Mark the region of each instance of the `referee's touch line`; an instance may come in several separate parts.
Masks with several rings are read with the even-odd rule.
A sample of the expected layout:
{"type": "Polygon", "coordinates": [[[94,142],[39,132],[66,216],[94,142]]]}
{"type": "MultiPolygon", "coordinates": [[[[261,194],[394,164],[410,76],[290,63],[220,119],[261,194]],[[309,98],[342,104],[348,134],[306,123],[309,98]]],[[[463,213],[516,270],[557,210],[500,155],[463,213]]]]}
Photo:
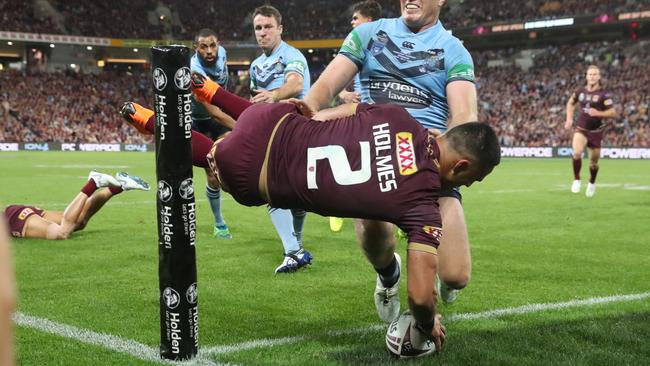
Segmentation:
{"type": "Polygon", "coordinates": [[[199,352],[198,356],[191,361],[175,362],[161,359],[158,349],[140,343],[135,341],[104,333],[99,333],[89,330],[69,325],[59,323],[43,318],[28,315],[18,312],[13,315],[14,323],[18,326],[26,327],[39,330],[44,332],[71,339],[87,344],[98,346],[120,353],[129,355],[142,360],[164,364],[190,366],[221,366],[226,364],[215,362],[206,358],[205,352],[199,352]]]}
{"type": "MultiPolygon", "coordinates": [[[[639,300],[650,298],[650,292],[624,295],[616,295],[604,297],[598,297],[555,303],[550,303],[530,304],[518,307],[512,307],[474,313],[468,313],[452,314],[444,318],[446,322],[453,322],[480,319],[486,319],[509,315],[526,314],[549,310],[553,310],[595,305],[616,302],[622,302],[639,300]]],[[[375,332],[386,329],[386,325],[382,324],[367,327],[333,331],[324,333],[273,339],[264,339],[251,341],[230,345],[208,347],[203,349],[203,355],[209,355],[222,354],[242,351],[250,349],[266,347],[271,347],[289,344],[326,337],[330,337],[353,334],[361,334],[375,332]]]]}

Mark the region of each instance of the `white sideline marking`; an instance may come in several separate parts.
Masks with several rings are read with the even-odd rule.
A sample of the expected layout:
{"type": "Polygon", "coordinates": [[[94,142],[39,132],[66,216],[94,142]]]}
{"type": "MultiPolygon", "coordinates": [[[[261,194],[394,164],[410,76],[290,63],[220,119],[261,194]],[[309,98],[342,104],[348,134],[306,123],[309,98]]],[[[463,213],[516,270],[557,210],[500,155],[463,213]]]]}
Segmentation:
{"type": "MultiPolygon", "coordinates": [[[[453,322],[478,319],[487,319],[501,316],[533,313],[548,310],[564,309],[574,307],[589,306],[614,302],[621,302],[639,300],[650,298],[650,292],[624,295],[616,295],[604,297],[598,297],[555,303],[550,303],[530,304],[518,307],[511,307],[475,313],[468,313],[452,314],[444,318],[446,322],[453,322]]],[[[287,337],[274,339],[264,339],[245,342],[237,344],[204,348],[204,355],[211,355],[228,353],[263,347],[271,347],[320,338],[327,336],[331,337],[334,336],[375,332],[386,329],[386,325],[381,324],[366,327],[343,330],[332,331],[321,334],[315,334],[291,337],[287,337]]]]}
{"type": "Polygon", "coordinates": [[[135,341],[104,333],[99,333],[89,330],[55,322],[47,319],[23,314],[18,312],[14,314],[13,319],[16,325],[39,330],[44,332],[71,339],[87,344],[99,346],[120,353],[127,354],[139,359],[164,364],[190,366],[220,366],[224,363],[216,363],[209,359],[205,358],[205,352],[200,352],[196,358],[190,361],[176,362],[161,359],[159,353],[158,349],[140,343],[135,341]]]}

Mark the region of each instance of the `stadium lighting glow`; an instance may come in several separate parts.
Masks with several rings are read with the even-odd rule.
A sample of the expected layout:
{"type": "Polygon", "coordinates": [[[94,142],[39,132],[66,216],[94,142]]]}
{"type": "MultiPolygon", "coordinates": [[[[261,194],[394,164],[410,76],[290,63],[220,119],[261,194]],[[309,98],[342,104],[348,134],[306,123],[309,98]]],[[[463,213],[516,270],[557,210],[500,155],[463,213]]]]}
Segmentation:
{"type": "Polygon", "coordinates": [[[91,50],[94,48],[91,46],[87,46],[86,49],[90,51],[91,50]]]}
{"type": "Polygon", "coordinates": [[[540,21],[536,21],[528,22],[524,23],[524,29],[548,28],[555,27],[573,25],[574,23],[574,18],[564,18],[560,19],[546,20],[540,21]]]}
{"type": "Polygon", "coordinates": [[[138,51],[138,49],[137,48],[133,48],[133,52],[137,53],[138,51]]]}
{"type": "Polygon", "coordinates": [[[308,53],[310,53],[310,54],[314,52],[314,50],[312,49],[308,49],[308,53]]]}
{"type": "Polygon", "coordinates": [[[13,42],[9,41],[6,43],[10,46],[14,45],[13,44],[13,42]]]}
{"type": "Polygon", "coordinates": [[[50,44],[49,47],[51,48],[55,48],[55,45],[54,44],[50,44]]]}
{"type": "Polygon", "coordinates": [[[75,68],[78,66],[76,64],[72,63],[70,65],[71,68],[75,68]]]}

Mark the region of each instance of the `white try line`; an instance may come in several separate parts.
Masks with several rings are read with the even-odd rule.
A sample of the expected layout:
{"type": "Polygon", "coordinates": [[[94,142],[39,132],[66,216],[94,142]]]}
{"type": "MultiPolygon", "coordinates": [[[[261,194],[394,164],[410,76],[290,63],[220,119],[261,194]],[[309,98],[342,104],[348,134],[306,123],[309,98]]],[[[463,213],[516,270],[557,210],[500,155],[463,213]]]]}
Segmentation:
{"type": "MultiPolygon", "coordinates": [[[[530,304],[518,307],[511,307],[475,313],[468,313],[452,314],[444,318],[445,323],[460,321],[491,318],[510,315],[526,314],[544,311],[596,305],[617,302],[623,302],[640,300],[650,298],[650,292],[624,295],[616,295],[604,297],[599,297],[555,303],[530,304]]],[[[257,348],[278,346],[316,339],[326,337],[334,337],[343,335],[372,333],[373,332],[382,331],[386,329],[386,325],[381,324],[366,327],[343,330],[332,331],[324,333],[273,339],[264,339],[245,342],[237,344],[220,346],[208,347],[203,349],[203,355],[210,355],[223,354],[257,348]]]]}
{"type": "MultiPolygon", "coordinates": [[[[46,319],[19,313],[15,313],[14,318],[15,325],[31,328],[84,343],[99,346],[143,360],[165,364],[170,364],[188,366],[219,366],[228,365],[210,360],[208,356],[237,352],[252,349],[285,345],[327,337],[335,337],[344,335],[374,333],[385,329],[387,325],[377,324],[366,327],[332,331],[319,334],[311,334],[299,336],[256,340],[230,345],[215,346],[202,348],[196,358],[190,361],[174,362],[160,359],[158,349],[135,341],[104,333],[99,333],[89,330],[69,325],[59,323],[46,319]]],[[[468,313],[452,314],[446,317],[445,322],[452,322],[481,319],[488,319],[503,316],[534,313],[549,310],[555,310],[618,302],[624,302],[642,300],[650,297],[650,291],[642,293],[591,298],[555,303],[530,304],[518,307],[511,307],[475,313],[468,313]]]]}
{"type": "Polygon", "coordinates": [[[13,317],[14,323],[18,326],[26,327],[39,330],[44,332],[71,339],[84,343],[101,347],[120,353],[129,355],[142,360],[164,364],[190,366],[221,366],[226,364],[215,362],[207,358],[204,352],[199,352],[198,356],[191,361],[175,362],[161,359],[158,349],[135,341],[104,333],[99,333],[89,330],[69,325],[59,323],[43,318],[28,315],[20,313],[16,313],[13,317]]]}

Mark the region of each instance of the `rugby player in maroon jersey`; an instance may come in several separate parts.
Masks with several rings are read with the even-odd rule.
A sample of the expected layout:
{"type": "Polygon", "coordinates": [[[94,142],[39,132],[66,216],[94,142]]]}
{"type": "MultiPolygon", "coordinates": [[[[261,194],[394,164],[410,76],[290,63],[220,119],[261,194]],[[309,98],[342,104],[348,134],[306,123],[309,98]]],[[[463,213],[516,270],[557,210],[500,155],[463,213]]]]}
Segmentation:
{"type": "MultiPolygon", "coordinates": [[[[500,161],[500,147],[495,133],[488,125],[475,122],[460,125],[437,137],[418,123],[401,107],[394,105],[349,104],[312,114],[303,102],[294,99],[291,103],[253,104],[221,88],[215,83],[199,75],[193,74],[193,89],[196,99],[217,106],[237,120],[234,130],[210,146],[199,136],[192,144],[194,158],[207,155],[207,160],[224,189],[243,205],[252,206],[268,204],[283,208],[301,208],[326,216],[362,218],[391,222],[401,228],[408,236],[408,262],[407,273],[409,307],[419,326],[435,342],[437,350],[441,350],[445,337],[440,315],[436,313],[437,292],[435,282],[437,267],[437,250],[442,234],[441,220],[437,199],[442,187],[469,185],[486,177],[500,161]]],[[[389,272],[381,272],[395,255],[393,246],[387,246],[365,253],[380,276],[395,277],[398,285],[401,268],[389,272]]],[[[122,111],[123,116],[138,128],[153,131],[153,116],[145,109],[133,103],[127,103],[122,111]]]]}
{"type": "Polygon", "coordinates": [[[142,179],[123,172],[117,173],[115,177],[95,171],[91,171],[87,181],[75,198],[70,202],[64,211],[45,210],[34,206],[26,205],[10,205],[5,208],[3,217],[8,224],[11,236],[20,237],[59,240],[68,239],[73,232],[83,230],[92,216],[96,213],[114,196],[126,190],[150,190],[149,185],[142,179]]]}
{"type": "Polygon", "coordinates": [[[598,163],[600,156],[600,151],[604,128],[603,119],[616,117],[617,113],[614,107],[611,95],[608,91],[602,88],[600,70],[597,66],[591,65],[587,68],[586,75],[587,84],[573,93],[566,104],[566,114],[565,129],[570,129],[573,124],[575,105],[579,104],[580,112],[573,136],[572,145],[572,159],[574,178],[571,188],[572,193],[579,193],[581,186],[580,174],[583,150],[587,147],[589,161],[590,177],[586,192],[586,197],[592,197],[595,193],[596,187],[595,182],[599,167],[598,163]]]}

